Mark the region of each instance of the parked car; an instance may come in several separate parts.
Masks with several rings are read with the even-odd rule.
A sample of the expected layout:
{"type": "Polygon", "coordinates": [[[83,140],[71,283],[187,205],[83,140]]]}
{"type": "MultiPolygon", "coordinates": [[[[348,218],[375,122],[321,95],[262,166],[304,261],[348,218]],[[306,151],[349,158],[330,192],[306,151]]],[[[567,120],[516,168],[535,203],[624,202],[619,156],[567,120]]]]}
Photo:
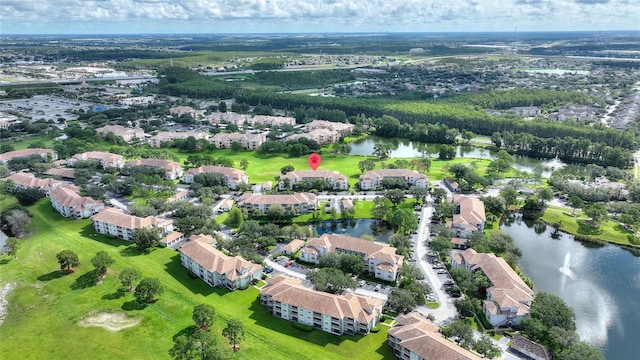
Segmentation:
{"type": "Polygon", "coordinates": [[[265,273],[271,273],[275,270],[273,268],[269,267],[265,267],[265,273]]]}

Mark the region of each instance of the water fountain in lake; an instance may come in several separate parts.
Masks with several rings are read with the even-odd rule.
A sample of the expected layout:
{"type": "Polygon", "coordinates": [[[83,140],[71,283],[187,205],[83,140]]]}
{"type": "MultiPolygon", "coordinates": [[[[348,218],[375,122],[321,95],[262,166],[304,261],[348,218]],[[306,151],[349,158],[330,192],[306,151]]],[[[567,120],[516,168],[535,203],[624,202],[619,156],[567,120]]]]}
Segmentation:
{"type": "Polygon", "coordinates": [[[570,266],[570,262],[571,256],[570,252],[566,252],[564,259],[563,266],[559,268],[559,271],[571,279],[575,281],[576,277],[575,273],[571,270],[570,266]]]}

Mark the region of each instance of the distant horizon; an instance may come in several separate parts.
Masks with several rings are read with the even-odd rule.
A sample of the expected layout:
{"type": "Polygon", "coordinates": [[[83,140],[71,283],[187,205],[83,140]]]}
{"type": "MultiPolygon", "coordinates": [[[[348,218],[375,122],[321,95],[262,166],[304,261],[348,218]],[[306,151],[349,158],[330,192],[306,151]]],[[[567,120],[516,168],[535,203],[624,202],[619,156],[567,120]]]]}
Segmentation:
{"type": "Polygon", "coordinates": [[[344,33],[397,33],[509,32],[518,27],[522,32],[575,31],[608,31],[613,28],[622,31],[640,30],[640,8],[636,0],[435,0],[427,2],[422,0],[369,0],[365,1],[343,0],[197,0],[1,0],[0,5],[0,19],[3,34],[21,35],[106,34],[203,34],[344,33]]]}

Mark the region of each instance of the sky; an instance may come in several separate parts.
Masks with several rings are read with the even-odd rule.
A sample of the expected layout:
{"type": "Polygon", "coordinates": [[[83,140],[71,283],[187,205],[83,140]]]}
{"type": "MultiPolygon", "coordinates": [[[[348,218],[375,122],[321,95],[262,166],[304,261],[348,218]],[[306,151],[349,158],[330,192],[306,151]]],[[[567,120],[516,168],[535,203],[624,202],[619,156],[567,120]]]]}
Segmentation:
{"type": "Polygon", "coordinates": [[[620,30],[640,30],[640,0],[0,0],[0,34],[112,34],[197,33],[289,33],[312,32],[426,32],[533,31],[620,30]]]}

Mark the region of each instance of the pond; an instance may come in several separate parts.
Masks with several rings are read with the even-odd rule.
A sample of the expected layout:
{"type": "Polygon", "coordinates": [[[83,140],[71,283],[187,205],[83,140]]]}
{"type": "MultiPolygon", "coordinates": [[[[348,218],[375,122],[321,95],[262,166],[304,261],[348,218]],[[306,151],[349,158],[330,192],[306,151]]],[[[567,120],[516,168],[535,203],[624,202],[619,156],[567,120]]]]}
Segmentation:
{"type": "Polygon", "coordinates": [[[537,291],[545,291],[560,297],[575,311],[577,331],[582,339],[602,349],[607,359],[636,359],[640,350],[640,297],[640,251],[631,251],[612,245],[601,246],[577,241],[571,236],[562,233],[558,239],[552,239],[553,228],[518,219],[501,225],[500,229],[512,237],[523,253],[520,266],[524,274],[531,278],[537,291]]]}
{"type": "Polygon", "coordinates": [[[344,220],[340,219],[335,221],[323,221],[310,225],[315,227],[319,235],[326,233],[331,233],[342,234],[356,237],[360,237],[364,235],[368,235],[373,236],[376,241],[387,243],[389,238],[394,233],[391,229],[381,225],[378,221],[371,219],[356,219],[344,220]]]}
{"type": "MultiPolygon", "coordinates": [[[[349,144],[351,147],[350,155],[368,156],[373,154],[375,144],[381,143],[389,145],[391,148],[390,158],[411,158],[429,156],[432,158],[437,158],[441,144],[427,144],[405,139],[393,138],[385,138],[374,136],[370,136],[349,144]]],[[[514,168],[521,171],[533,172],[533,168],[540,164],[544,170],[542,177],[549,177],[552,171],[563,167],[567,164],[557,159],[537,159],[521,156],[514,156],[515,161],[514,168]]],[[[480,159],[495,160],[498,152],[472,146],[456,146],[456,157],[473,158],[480,159]]]]}

